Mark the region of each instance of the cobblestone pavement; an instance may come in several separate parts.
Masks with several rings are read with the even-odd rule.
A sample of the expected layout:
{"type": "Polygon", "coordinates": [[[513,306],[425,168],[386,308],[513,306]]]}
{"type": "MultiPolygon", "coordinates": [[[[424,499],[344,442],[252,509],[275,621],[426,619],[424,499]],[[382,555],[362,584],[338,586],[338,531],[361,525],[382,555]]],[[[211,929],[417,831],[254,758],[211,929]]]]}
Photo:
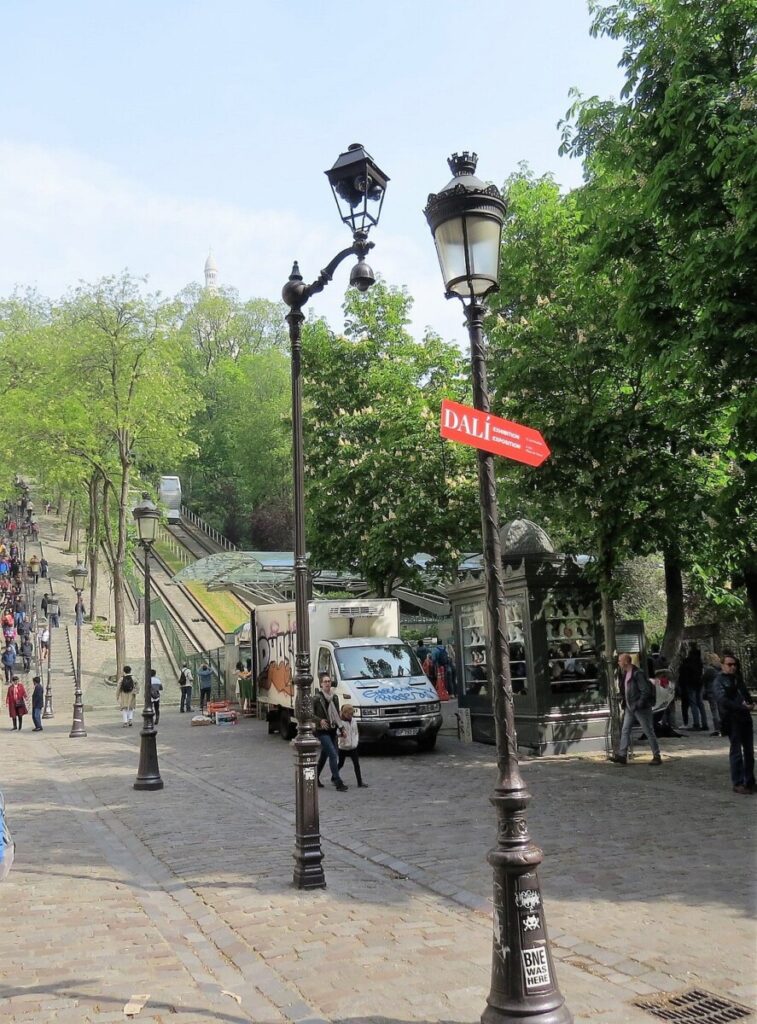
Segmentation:
{"type": "MultiPolygon", "coordinates": [[[[493,750],[443,737],[435,754],[367,752],[362,762],[369,788],[340,794],[329,787],[319,792],[328,890],[303,895],[292,889],[293,778],[291,749],[257,721],[198,730],[167,701],[160,720],[159,748],[165,789],[155,793],[134,792],[140,731],[123,728],[109,692],[87,716],[87,738],[69,740],[70,704],[62,699],[71,679],[62,681],[54,718],[41,734],[0,729],[0,776],[18,846],[16,866],[0,890],[0,1021],[93,1024],[124,1020],[123,1008],[133,995],[148,995],[138,1024],[275,1021],[477,1021],[486,1002],[491,948],[490,870],[484,857],[496,830],[488,796],[494,781],[493,750]]],[[[532,794],[529,827],[545,854],[541,881],[560,985],[577,1021],[640,1024],[656,1019],[632,1004],[637,996],[696,987],[755,1006],[755,798],[731,794],[724,740],[692,737],[664,742],[663,768],[647,768],[645,752],[624,770],[590,757],[528,761],[522,769],[532,794]]],[[[108,647],[85,630],[83,649],[89,695],[99,693],[108,647]]],[[[64,572],[66,556],[50,543],[47,556],[64,572]]]]}

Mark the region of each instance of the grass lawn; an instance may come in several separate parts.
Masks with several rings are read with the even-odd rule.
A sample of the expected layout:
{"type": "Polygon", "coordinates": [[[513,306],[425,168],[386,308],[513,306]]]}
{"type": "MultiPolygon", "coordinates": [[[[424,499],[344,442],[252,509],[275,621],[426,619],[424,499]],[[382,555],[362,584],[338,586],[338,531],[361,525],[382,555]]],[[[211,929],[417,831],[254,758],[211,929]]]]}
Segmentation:
{"type": "MultiPolygon", "coordinates": [[[[198,601],[211,619],[222,629],[226,632],[232,632],[248,619],[249,614],[246,608],[233,594],[223,591],[217,591],[209,592],[203,583],[191,582],[186,584],[187,588],[198,601]]],[[[185,566],[174,554],[169,544],[157,539],[154,545],[156,551],[174,573],[178,573],[185,566]]]]}

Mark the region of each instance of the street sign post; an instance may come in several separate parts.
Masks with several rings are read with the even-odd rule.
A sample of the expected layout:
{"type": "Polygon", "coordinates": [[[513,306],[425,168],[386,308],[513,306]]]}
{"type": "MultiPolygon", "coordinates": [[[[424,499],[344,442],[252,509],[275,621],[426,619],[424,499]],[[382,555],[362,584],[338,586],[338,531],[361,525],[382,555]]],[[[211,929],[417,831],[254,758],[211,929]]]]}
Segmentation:
{"type": "Polygon", "coordinates": [[[551,453],[540,431],[449,400],[443,400],[441,410],[440,436],[532,466],[540,466],[551,453]]]}

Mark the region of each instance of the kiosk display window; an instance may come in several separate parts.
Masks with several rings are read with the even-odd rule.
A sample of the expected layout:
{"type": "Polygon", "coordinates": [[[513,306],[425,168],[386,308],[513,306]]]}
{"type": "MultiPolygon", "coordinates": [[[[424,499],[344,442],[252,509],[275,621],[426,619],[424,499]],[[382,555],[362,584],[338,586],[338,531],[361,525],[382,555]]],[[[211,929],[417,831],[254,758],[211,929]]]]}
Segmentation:
{"type": "MultiPolygon", "coordinates": [[[[490,667],[488,661],[488,640],[485,628],[485,607],[478,602],[462,605],[459,610],[462,693],[474,696],[490,696],[490,667]]],[[[523,616],[523,602],[519,599],[506,598],[505,605],[506,632],[509,646],[511,679],[514,694],[525,694],[527,690],[528,666],[527,639],[523,616]]]]}
{"type": "Polygon", "coordinates": [[[546,636],[550,682],[553,695],[583,693],[588,696],[590,691],[600,691],[601,663],[597,642],[593,607],[584,595],[568,592],[550,597],[545,608],[546,636]]]}

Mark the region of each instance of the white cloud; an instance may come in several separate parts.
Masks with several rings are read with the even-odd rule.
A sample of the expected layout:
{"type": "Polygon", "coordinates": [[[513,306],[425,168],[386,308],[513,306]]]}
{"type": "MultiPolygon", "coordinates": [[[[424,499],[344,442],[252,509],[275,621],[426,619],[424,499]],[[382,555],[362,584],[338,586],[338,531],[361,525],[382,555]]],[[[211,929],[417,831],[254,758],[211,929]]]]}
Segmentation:
{"type": "MultiPolygon", "coordinates": [[[[138,275],[149,275],[151,286],[171,295],[192,280],[200,281],[208,246],[212,244],[222,284],[236,287],[242,295],[277,299],[294,257],[299,259],[305,280],[313,280],[323,265],[348,241],[345,230],[330,222],[328,228],[283,210],[251,208],[219,200],[166,195],[120,173],[115,167],[72,151],[6,141],[0,143],[0,294],[8,294],[17,286],[34,285],[44,294],[56,297],[81,280],[90,281],[126,268],[138,275]]],[[[377,247],[368,260],[391,284],[406,284],[415,301],[412,321],[418,334],[427,323],[448,339],[464,339],[461,306],[445,301],[431,237],[423,247],[414,236],[388,235],[380,228],[376,233],[377,247]]],[[[326,316],[335,328],[341,326],[341,304],[349,275],[344,266],[326,291],[311,301],[313,313],[326,316]]]]}

